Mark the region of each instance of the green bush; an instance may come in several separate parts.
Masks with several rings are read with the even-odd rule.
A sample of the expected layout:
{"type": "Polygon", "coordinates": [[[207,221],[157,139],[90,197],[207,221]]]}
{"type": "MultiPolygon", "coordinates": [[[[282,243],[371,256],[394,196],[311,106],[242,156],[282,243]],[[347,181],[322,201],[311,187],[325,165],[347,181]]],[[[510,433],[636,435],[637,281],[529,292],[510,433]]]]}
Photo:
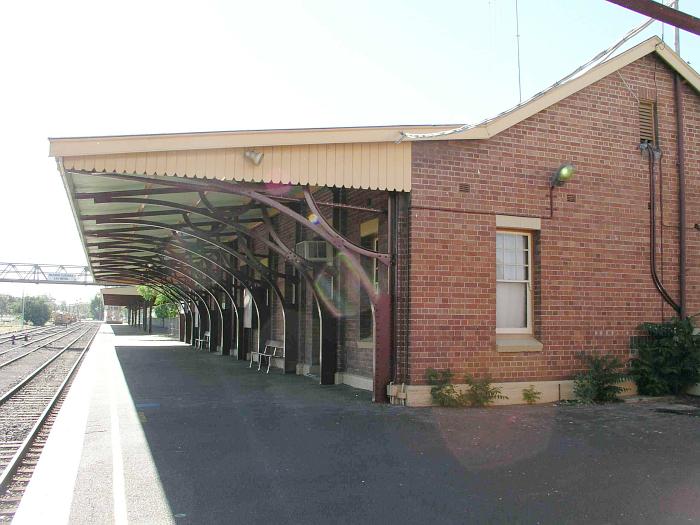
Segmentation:
{"type": "Polygon", "coordinates": [[[662,323],[644,323],[639,327],[648,334],[647,338],[637,341],[634,346],[637,356],[631,360],[630,372],[636,383],[640,394],[655,395],[680,394],[688,387],[700,381],[700,337],[693,335],[694,326],[689,318],[683,320],[675,319],[662,323]]]}
{"type": "Polygon", "coordinates": [[[542,393],[535,389],[534,385],[529,385],[529,387],[522,390],[522,396],[524,401],[528,404],[534,404],[541,399],[542,393]]]}
{"type": "Polygon", "coordinates": [[[28,297],[25,299],[24,312],[25,321],[31,322],[34,326],[42,326],[51,318],[51,307],[47,300],[43,297],[28,297]]]}
{"type": "Polygon", "coordinates": [[[502,394],[500,387],[496,387],[491,384],[491,378],[487,376],[481,379],[475,379],[471,376],[467,374],[465,381],[469,387],[466,393],[466,398],[470,406],[477,407],[482,407],[487,405],[498,399],[508,399],[508,397],[502,394]]]}
{"type": "Polygon", "coordinates": [[[574,381],[574,393],[581,402],[588,403],[603,403],[617,401],[617,395],[626,389],[618,385],[625,380],[626,376],[621,370],[624,365],[618,358],[607,355],[598,356],[592,355],[582,355],[581,357],[587,367],[586,371],[577,375],[574,381]]]}
{"type": "Polygon", "coordinates": [[[431,385],[431,394],[432,398],[439,406],[452,407],[461,407],[468,406],[469,403],[463,392],[458,392],[452,383],[453,373],[449,370],[438,371],[431,368],[426,371],[426,378],[429,385],[431,385]]]}
{"type": "Polygon", "coordinates": [[[493,402],[496,399],[508,399],[501,392],[500,388],[491,385],[491,379],[487,377],[480,379],[475,379],[469,375],[466,376],[465,381],[469,388],[464,392],[458,391],[452,383],[453,375],[450,370],[437,371],[431,368],[426,371],[426,378],[429,385],[431,385],[431,395],[434,402],[440,406],[451,407],[464,407],[468,406],[477,407],[482,407],[493,402]]]}

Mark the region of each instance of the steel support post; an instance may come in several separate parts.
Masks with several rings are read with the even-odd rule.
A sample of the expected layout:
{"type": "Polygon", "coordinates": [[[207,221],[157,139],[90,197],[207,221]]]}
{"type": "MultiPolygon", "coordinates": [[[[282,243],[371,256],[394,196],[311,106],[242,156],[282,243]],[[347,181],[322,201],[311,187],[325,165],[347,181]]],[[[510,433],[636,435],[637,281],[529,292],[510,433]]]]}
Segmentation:
{"type": "Polygon", "coordinates": [[[387,386],[391,380],[392,332],[392,303],[391,296],[386,293],[382,293],[374,305],[375,337],[373,390],[373,401],[378,402],[387,402],[388,398],[386,390],[387,386]]]}
{"type": "MultiPolygon", "coordinates": [[[[222,353],[222,348],[221,339],[222,333],[221,320],[221,316],[217,314],[217,307],[213,304],[216,298],[209,298],[207,301],[207,305],[209,309],[210,317],[210,323],[209,328],[210,334],[209,351],[213,352],[222,353]]],[[[215,291],[211,289],[211,293],[215,293],[215,291]]]]}
{"type": "Polygon", "coordinates": [[[271,310],[266,297],[266,289],[256,288],[252,290],[253,298],[257,305],[259,317],[258,332],[258,339],[260,348],[256,350],[261,351],[265,344],[271,337],[271,310]]]}
{"type": "Polygon", "coordinates": [[[146,309],[147,315],[147,321],[148,333],[151,334],[152,332],[152,318],[153,308],[152,304],[149,303],[147,306],[147,311],[146,309]]]}
{"type": "MultiPolygon", "coordinates": [[[[233,350],[232,346],[233,344],[234,305],[229,303],[224,296],[222,305],[223,309],[223,324],[222,328],[223,334],[223,342],[222,355],[231,355],[233,350]]],[[[229,276],[225,276],[223,284],[229,292],[232,297],[235,295],[230,292],[232,289],[232,278],[229,276]]]]}
{"type": "Polygon", "coordinates": [[[186,316],[185,321],[185,340],[188,344],[193,345],[194,320],[197,313],[193,303],[189,301],[188,305],[189,305],[188,309],[190,313],[186,316]]]}
{"type": "Polygon", "coordinates": [[[178,315],[178,327],[179,329],[178,334],[178,338],[180,342],[184,342],[185,340],[185,315],[186,314],[182,313],[178,315]]]}
{"type": "Polygon", "coordinates": [[[196,301],[198,312],[199,310],[198,326],[195,327],[195,339],[202,339],[209,326],[210,312],[208,306],[204,300],[199,299],[196,301]]]}
{"type": "Polygon", "coordinates": [[[194,348],[196,339],[200,338],[200,331],[204,316],[202,311],[200,302],[196,298],[193,301],[196,313],[192,325],[191,339],[190,343],[194,348]]]}
{"type": "Polygon", "coordinates": [[[325,385],[331,385],[335,384],[335,374],[337,370],[337,349],[338,345],[337,330],[338,325],[337,320],[333,313],[325,307],[323,301],[315,300],[319,311],[321,333],[320,372],[320,384],[325,385]]]}
{"type": "Polygon", "coordinates": [[[238,345],[235,356],[239,360],[246,360],[246,355],[250,347],[250,343],[248,335],[248,332],[245,327],[244,291],[242,287],[236,290],[236,295],[235,295],[237,302],[238,310],[241,314],[237,328],[238,332],[238,345]]]}
{"type": "MultiPolygon", "coordinates": [[[[296,373],[296,368],[298,361],[299,327],[299,315],[298,298],[294,297],[294,289],[295,283],[289,279],[285,279],[284,286],[284,301],[282,301],[282,306],[284,310],[285,357],[284,364],[284,369],[285,373],[296,373]]],[[[288,276],[293,274],[293,268],[291,264],[285,264],[285,272],[288,276]]]]}

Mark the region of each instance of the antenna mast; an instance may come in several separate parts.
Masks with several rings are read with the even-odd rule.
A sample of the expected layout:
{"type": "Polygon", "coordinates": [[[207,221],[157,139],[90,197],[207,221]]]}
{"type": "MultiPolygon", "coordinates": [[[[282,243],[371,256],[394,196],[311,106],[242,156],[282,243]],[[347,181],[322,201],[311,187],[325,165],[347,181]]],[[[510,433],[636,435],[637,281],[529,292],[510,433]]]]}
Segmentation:
{"type": "MultiPolygon", "coordinates": [[[[680,40],[679,29],[676,25],[675,30],[675,51],[680,57],[680,40]]],[[[680,0],[676,0],[672,5],[676,10],[680,10],[679,5],[680,0]]]]}
{"type": "MultiPolygon", "coordinates": [[[[519,97],[519,104],[522,103],[522,97],[521,74],[520,49],[519,19],[518,10],[518,0],[515,0],[516,31],[517,58],[518,79],[519,97]]],[[[678,32],[675,33],[678,35],[678,32]]]]}

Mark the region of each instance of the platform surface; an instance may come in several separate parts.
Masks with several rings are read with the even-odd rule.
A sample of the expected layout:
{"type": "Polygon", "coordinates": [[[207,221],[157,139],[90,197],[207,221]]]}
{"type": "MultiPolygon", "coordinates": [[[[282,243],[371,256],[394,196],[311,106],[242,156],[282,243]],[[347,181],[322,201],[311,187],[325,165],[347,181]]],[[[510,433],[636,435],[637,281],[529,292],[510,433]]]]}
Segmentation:
{"type": "Polygon", "coordinates": [[[212,524],[283,523],[683,523],[700,520],[700,418],[657,411],[652,403],[625,404],[596,407],[515,406],[489,409],[411,409],[370,403],[368,393],[344,386],[322,387],[305,377],[259,373],[230,358],[202,352],[160,336],[146,336],[129,327],[103,325],[60,413],[16,518],[15,524],[170,523],[212,524]]]}

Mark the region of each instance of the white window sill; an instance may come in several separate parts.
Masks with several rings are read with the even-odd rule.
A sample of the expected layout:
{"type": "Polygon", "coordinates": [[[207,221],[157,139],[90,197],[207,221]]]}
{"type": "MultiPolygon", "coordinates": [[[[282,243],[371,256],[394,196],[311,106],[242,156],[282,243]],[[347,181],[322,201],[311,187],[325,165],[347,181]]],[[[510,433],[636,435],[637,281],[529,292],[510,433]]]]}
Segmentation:
{"type": "Polygon", "coordinates": [[[540,352],[543,348],[543,344],[536,339],[532,335],[526,334],[497,334],[496,339],[496,350],[501,353],[530,352],[540,352]]]}

